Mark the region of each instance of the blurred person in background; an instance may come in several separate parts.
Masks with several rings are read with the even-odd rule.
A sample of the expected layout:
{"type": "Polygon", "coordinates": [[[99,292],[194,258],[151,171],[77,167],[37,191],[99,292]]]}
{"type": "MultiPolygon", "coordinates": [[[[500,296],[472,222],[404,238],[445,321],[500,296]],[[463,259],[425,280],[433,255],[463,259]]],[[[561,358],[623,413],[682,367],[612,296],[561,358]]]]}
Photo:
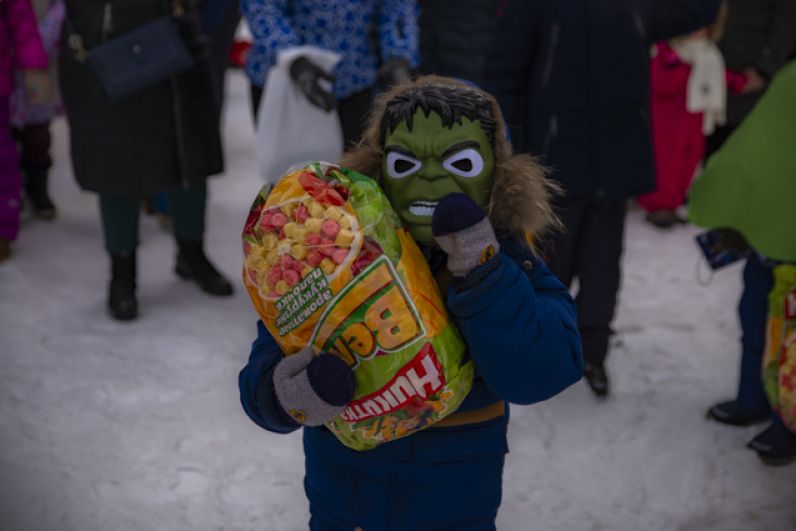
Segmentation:
{"type": "Polygon", "coordinates": [[[24,174],[24,188],[27,199],[34,216],[46,220],[55,219],[56,209],[48,193],[48,174],[52,165],[50,124],[53,119],[61,113],[60,98],[57,91],[56,62],[64,11],[63,0],[34,0],[32,4],[38,21],[38,28],[49,62],[47,70],[49,90],[46,99],[34,105],[25,95],[23,72],[15,71],[16,88],[11,97],[11,122],[13,126],[13,135],[21,149],[21,168],[24,174]]]}
{"type": "Polygon", "coordinates": [[[214,88],[220,113],[223,107],[225,74],[230,62],[230,50],[241,18],[239,0],[200,0],[199,5],[202,30],[208,38],[210,61],[213,72],[214,88]]]}
{"type": "Polygon", "coordinates": [[[654,45],[651,63],[651,115],[654,157],[656,173],[656,191],[638,197],[638,204],[647,211],[646,220],[659,228],[668,228],[687,221],[676,212],[685,202],[685,197],[705,152],[705,135],[713,132],[717,126],[726,123],[727,78],[732,73],[725,70],[723,59],[716,45],[726,19],[726,5],[722,6],[720,19],[710,28],[705,28],[687,36],[659,42],[654,45]]]}
{"type": "Polygon", "coordinates": [[[451,77],[471,82],[481,86],[483,82],[483,70],[496,29],[501,0],[419,0],[420,14],[419,20],[420,34],[420,72],[424,74],[433,74],[451,77]]]}
{"type": "Polygon", "coordinates": [[[47,86],[47,79],[45,71],[48,61],[37,27],[36,18],[30,0],[3,0],[0,4],[0,263],[10,257],[10,243],[16,239],[19,229],[21,198],[21,180],[17,147],[11,135],[10,100],[14,85],[13,72],[14,67],[21,69],[26,99],[32,103],[40,103],[46,98],[47,86]]]}
{"type": "Polygon", "coordinates": [[[553,169],[552,177],[562,185],[566,194],[558,200],[557,211],[567,229],[551,237],[545,254],[551,269],[567,287],[578,278],[577,306],[579,328],[583,339],[586,379],[594,393],[602,398],[610,392],[605,366],[620,281],[620,266],[627,199],[655,189],[650,120],[649,48],[653,42],[684,35],[711,24],[716,17],[721,0],[603,0],[594,3],[583,0],[508,0],[486,65],[485,88],[498,98],[513,132],[515,148],[542,157],[542,162],[553,169]]]}
{"type": "MultiPolygon", "coordinates": [[[[136,293],[138,228],[141,199],[165,190],[178,248],[175,273],[185,279],[194,280],[204,292],[218,296],[232,295],[233,287],[209,261],[204,252],[203,243],[207,197],[206,178],[223,170],[217,108],[206,44],[200,32],[192,0],[181,0],[178,5],[189,15],[181,19],[181,33],[193,58],[193,66],[185,72],[141,90],[115,103],[110,101],[95,72],[67,42],[72,32],[65,29],[60,54],[60,84],[70,131],[70,145],[74,172],[80,188],[98,193],[105,243],[111,262],[108,308],[111,316],[119,320],[134,320],[139,313],[136,293]]],[[[87,50],[161,17],[172,15],[172,5],[160,0],[115,0],[111,3],[89,0],[66,0],[66,17],[87,50]]]]}
{"type": "Polygon", "coordinates": [[[415,0],[330,0],[322,5],[312,0],[241,0],[241,9],[252,33],[253,43],[247,59],[246,71],[252,86],[252,98],[255,116],[258,111],[269,68],[275,64],[278,51],[294,46],[312,45],[341,54],[342,58],[330,76],[304,56],[294,60],[290,68],[291,77],[310,102],[328,112],[338,109],[346,149],[360,139],[376,85],[389,86],[409,79],[411,70],[418,66],[418,41],[417,8],[415,0]]]}
{"type": "Polygon", "coordinates": [[[728,11],[725,31],[718,43],[719,48],[723,55],[727,69],[742,73],[744,78],[741,90],[729,95],[727,105],[727,123],[707,138],[707,157],[715,152],[752,109],[763,94],[770,80],[787,61],[796,49],[796,0],[727,0],[728,11]]]}
{"type": "MultiPolygon", "coordinates": [[[[780,339],[772,329],[767,333],[767,321],[771,307],[769,297],[775,282],[775,268],[784,264],[796,264],[796,207],[796,151],[793,146],[796,133],[796,62],[791,62],[774,77],[770,88],[748,116],[708,162],[705,171],[695,182],[689,197],[689,217],[698,226],[720,229],[727,235],[721,241],[722,249],[747,258],[743,274],[743,291],[738,308],[742,335],[738,391],[735,399],[715,405],[709,411],[709,417],[729,425],[743,426],[769,421],[769,426],[748,443],[766,464],[786,464],[796,459],[796,426],[796,402],[782,395],[796,395],[795,358],[782,351],[774,361],[780,372],[773,377],[783,388],[778,397],[782,403],[770,403],[764,385],[763,362],[767,340],[774,342],[780,339]],[[790,418],[790,428],[782,419],[790,418]]],[[[796,317],[793,306],[788,311],[780,298],[781,310],[790,320],[796,317]]],[[[787,288],[796,296],[796,283],[787,288]]]]}

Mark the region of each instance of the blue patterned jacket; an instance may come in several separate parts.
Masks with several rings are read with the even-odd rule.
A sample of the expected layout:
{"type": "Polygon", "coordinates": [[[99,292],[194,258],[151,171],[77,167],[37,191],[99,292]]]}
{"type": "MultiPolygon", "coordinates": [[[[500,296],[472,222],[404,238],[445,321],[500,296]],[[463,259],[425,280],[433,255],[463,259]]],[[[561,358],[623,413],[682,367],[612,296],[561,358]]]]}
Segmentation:
{"type": "Polygon", "coordinates": [[[334,72],[336,76],[334,91],[337,98],[344,98],[373,86],[376,80],[379,57],[383,63],[391,58],[405,58],[415,68],[418,63],[418,41],[417,6],[415,0],[241,0],[241,11],[247,21],[253,36],[253,43],[246,67],[247,74],[252,84],[263,87],[269,68],[275,63],[277,51],[298,45],[312,45],[341,53],[343,57],[334,72]]]}

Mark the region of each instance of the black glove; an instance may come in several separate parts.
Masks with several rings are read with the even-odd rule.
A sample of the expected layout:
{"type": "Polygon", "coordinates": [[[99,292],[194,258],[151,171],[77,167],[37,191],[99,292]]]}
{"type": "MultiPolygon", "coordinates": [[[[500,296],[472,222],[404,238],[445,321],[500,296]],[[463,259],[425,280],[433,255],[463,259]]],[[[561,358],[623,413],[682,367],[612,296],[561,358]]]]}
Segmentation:
{"type": "Polygon", "coordinates": [[[312,104],[328,113],[337,107],[337,103],[335,97],[331,91],[331,85],[335,80],[334,76],[326,72],[316,64],[302,56],[294,60],[290,66],[290,76],[308,100],[312,104]],[[329,84],[329,89],[323,86],[329,84]]]}
{"type": "Polygon", "coordinates": [[[333,419],[342,412],[355,394],[355,382],[353,373],[347,364],[336,356],[329,354],[314,355],[312,349],[308,348],[300,352],[282,359],[274,369],[273,380],[277,401],[284,411],[299,424],[307,426],[318,426],[333,419]]]}
{"type": "Polygon", "coordinates": [[[409,62],[405,59],[401,58],[391,58],[378,69],[378,85],[384,89],[388,89],[393,86],[411,80],[411,70],[409,62]]]}

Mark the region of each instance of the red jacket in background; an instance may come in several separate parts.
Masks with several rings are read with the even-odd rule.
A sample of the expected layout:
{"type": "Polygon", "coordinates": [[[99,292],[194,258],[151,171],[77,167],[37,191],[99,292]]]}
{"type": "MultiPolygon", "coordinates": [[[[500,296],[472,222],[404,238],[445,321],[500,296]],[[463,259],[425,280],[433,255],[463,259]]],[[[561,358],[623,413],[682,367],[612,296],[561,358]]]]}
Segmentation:
{"type": "Polygon", "coordinates": [[[660,41],[657,45],[657,54],[651,61],[651,111],[654,155],[657,178],[657,191],[639,197],[639,202],[646,211],[665,210],[673,210],[682,205],[696,170],[705,153],[705,139],[702,129],[703,113],[692,113],[687,110],[686,103],[688,82],[692,67],[681,60],[669,44],[660,41]]]}

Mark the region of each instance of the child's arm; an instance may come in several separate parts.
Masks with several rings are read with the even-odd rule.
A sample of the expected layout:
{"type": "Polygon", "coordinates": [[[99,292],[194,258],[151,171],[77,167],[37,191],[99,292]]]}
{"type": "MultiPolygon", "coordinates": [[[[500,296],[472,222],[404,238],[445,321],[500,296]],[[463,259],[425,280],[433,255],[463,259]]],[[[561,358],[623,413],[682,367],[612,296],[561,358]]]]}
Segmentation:
{"type": "Polygon", "coordinates": [[[315,355],[311,349],[306,349],[286,358],[262,322],[258,322],[258,336],[253,345],[248,364],[239,374],[239,386],[242,404],[246,413],[256,424],[269,431],[280,433],[289,433],[303,425],[318,426],[337,416],[353,396],[355,388],[353,374],[347,364],[335,356],[328,354],[315,355]]]}
{"type": "Polygon", "coordinates": [[[557,394],[581,378],[583,365],[581,340],[578,331],[574,304],[568,292],[539,259],[533,258],[527,261],[532,269],[530,277],[517,263],[504,253],[500,253],[489,263],[478,267],[447,293],[448,308],[456,318],[478,371],[492,391],[502,398],[513,403],[528,404],[545,400],[557,394]]]}
{"type": "Polygon", "coordinates": [[[581,340],[577,328],[574,303],[568,292],[541,261],[530,254],[515,261],[505,251],[501,252],[490,223],[481,209],[464,194],[451,194],[437,205],[432,221],[432,228],[436,241],[448,255],[448,268],[456,278],[447,295],[447,307],[456,318],[478,371],[493,392],[511,403],[528,404],[548,399],[580,379],[583,365],[581,340]]]}

